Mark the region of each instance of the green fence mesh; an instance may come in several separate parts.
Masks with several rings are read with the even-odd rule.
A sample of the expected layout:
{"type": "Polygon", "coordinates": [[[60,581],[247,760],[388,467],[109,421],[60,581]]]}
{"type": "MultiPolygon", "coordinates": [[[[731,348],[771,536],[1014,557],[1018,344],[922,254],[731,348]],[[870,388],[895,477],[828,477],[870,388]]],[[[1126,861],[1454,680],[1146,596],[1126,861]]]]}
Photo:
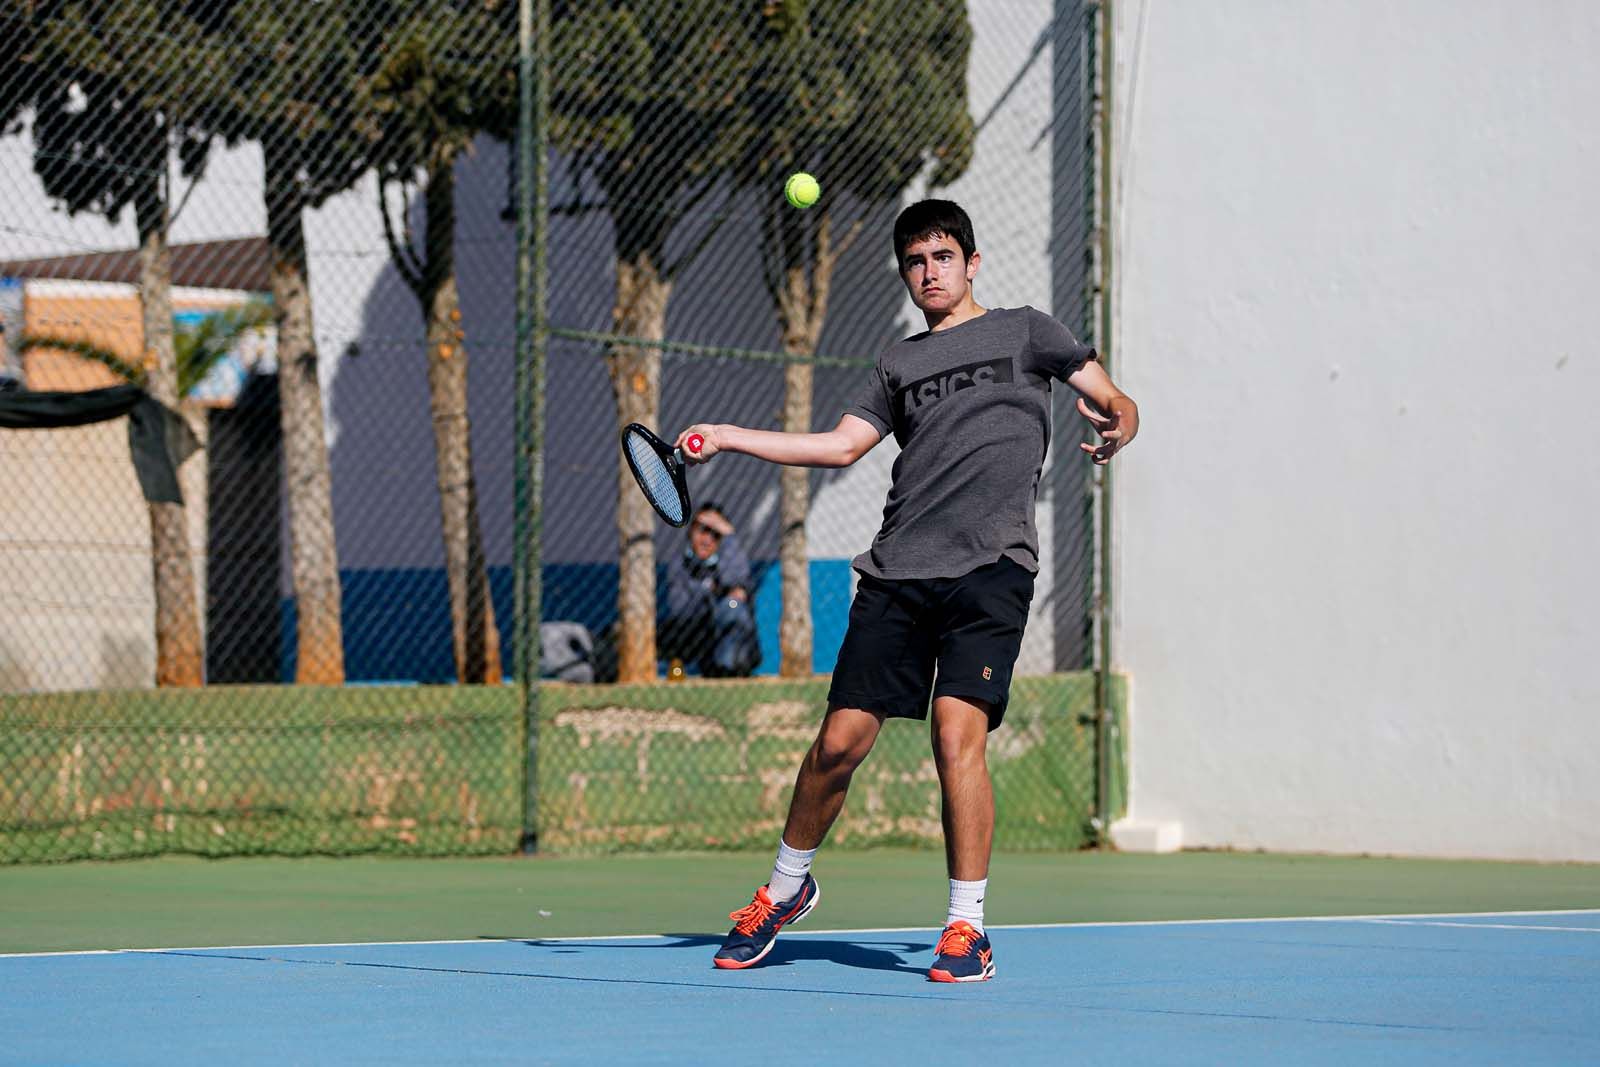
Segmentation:
{"type": "Polygon", "coordinates": [[[8,698],[0,715],[0,861],[125,857],[177,852],[207,855],[387,852],[419,854],[508,853],[516,848],[522,827],[522,718],[513,688],[421,687],[402,691],[295,688],[214,688],[199,692],[96,692],[8,698]]]}
{"type": "MultiPolygon", "coordinates": [[[[781,832],[796,768],[815,733],[828,682],[775,680],[771,682],[720,681],[647,686],[555,687],[545,692],[539,781],[541,843],[564,853],[636,848],[681,849],[771,847],[781,832]]],[[[1004,725],[992,738],[988,756],[997,796],[996,847],[1012,849],[1077,848],[1089,842],[1094,783],[1093,678],[1086,674],[1023,678],[1016,683],[1004,725]]],[[[845,812],[830,837],[830,848],[886,844],[936,847],[942,839],[938,785],[926,723],[890,720],[853,781],[845,812]]]]}
{"type": "MultiPolygon", "coordinates": [[[[403,690],[215,689],[200,692],[78,693],[8,698],[0,712],[0,863],[122,858],[174,852],[205,855],[386,853],[415,855],[507,853],[518,847],[522,824],[524,735],[520,696],[512,687],[421,687],[403,690]]],[[[779,833],[797,762],[815,733],[827,680],[701,680],[641,686],[548,685],[543,692],[539,759],[540,841],[562,853],[770,847],[779,833]]],[[[1021,679],[988,754],[998,802],[997,848],[1074,849],[1090,841],[1094,780],[1093,677],[1081,673],[1021,679]]],[[[941,841],[938,786],[925,724],[891,721],[857,778],[831,847],[936,846],[941,841]]]]}

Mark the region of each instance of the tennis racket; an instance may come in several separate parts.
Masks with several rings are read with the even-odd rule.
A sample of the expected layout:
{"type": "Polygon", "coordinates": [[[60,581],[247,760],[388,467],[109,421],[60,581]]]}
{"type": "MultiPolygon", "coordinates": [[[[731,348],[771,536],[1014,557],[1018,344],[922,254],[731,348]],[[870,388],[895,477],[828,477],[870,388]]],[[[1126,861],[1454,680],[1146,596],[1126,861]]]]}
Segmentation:
{"type": "MultiPolygon", "coordinates": [[[[682,527],[687,523],[691,513],[686,478],[686,465],[681,450],[669,446],[643,425],[632,422],[621,433],[621,446],[631,471],[645,497],[663,520],[675,527],[682,527]]],[[[691,454],[699,455],[704,442],[700,434],[692,434],[683,443],[691,454]]]]}

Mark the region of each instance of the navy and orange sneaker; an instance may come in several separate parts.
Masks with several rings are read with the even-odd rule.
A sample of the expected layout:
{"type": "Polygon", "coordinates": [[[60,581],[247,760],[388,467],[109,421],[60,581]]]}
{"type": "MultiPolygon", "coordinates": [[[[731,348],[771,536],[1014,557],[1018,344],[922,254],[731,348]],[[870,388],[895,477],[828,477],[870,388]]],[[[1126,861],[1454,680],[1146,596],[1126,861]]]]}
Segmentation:
{"type": "Polygon", "coordinates": [[[987,936],[964,921],[958,920],[945,928],[935,948],[936,958],[929,972],[929,979],[938,982],[967,982],[986,981],[994,976],[995,970],[991,945],[987,936]]]}
{"type": "Polygon", "coordinates": [[[772,902],[766,886],[758,887],[750,904],[733,912],[729,916],[735,924],[712,961],[717,967],[727,969],[743,969],[754,965],[764,958],[771,949],[780,930],[787,925],[805,918],[813,909],[820,898],[820,890],[815,879],[807,873],[804,883],[792,899],[778,903],[772,902]]]}

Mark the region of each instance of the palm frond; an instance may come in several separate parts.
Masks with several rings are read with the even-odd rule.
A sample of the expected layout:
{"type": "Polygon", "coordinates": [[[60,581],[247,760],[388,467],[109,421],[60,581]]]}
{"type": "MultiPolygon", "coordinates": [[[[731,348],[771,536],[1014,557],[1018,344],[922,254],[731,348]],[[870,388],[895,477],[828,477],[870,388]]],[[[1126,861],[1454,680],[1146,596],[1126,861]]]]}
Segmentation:
{"type": "Polygon", "coordinates": [[[192,326],[179,328],[173,337],[178,374],[179,396],[187,396],[205,380],[215,366],[231,352],[244,334],[263,327],[272,321],[273,312],[269,301],[253,300],[248,303],[206,316],[192,326]]]}
{"type": "Polygon", "coordinates": [[[68,352],[88,361],[101,364],[127,382],[142,386],[145,381],[145,372],[142,367],[128,362],[110,350],[85,340],[48,334],[24,334],[18,340],[18,351],[24,353],[32,349],[43,348],[68,352]]]}

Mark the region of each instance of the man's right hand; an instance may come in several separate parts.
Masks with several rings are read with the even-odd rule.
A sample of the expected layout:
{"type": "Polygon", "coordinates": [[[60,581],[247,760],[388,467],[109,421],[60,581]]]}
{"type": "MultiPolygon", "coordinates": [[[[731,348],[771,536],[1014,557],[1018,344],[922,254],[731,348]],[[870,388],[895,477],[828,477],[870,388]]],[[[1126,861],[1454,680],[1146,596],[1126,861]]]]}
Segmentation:
{"type": "Polygon", "coordinates": [[[689,463],[704,463],[711,459],[720,449],[718,431],[724,427],[711,424],[695,424],[680,432],[674,445],[689,463]],[[685,442],[693,435],[698,435],[703,441],[698,453],[687,448],[685,442]]]}

